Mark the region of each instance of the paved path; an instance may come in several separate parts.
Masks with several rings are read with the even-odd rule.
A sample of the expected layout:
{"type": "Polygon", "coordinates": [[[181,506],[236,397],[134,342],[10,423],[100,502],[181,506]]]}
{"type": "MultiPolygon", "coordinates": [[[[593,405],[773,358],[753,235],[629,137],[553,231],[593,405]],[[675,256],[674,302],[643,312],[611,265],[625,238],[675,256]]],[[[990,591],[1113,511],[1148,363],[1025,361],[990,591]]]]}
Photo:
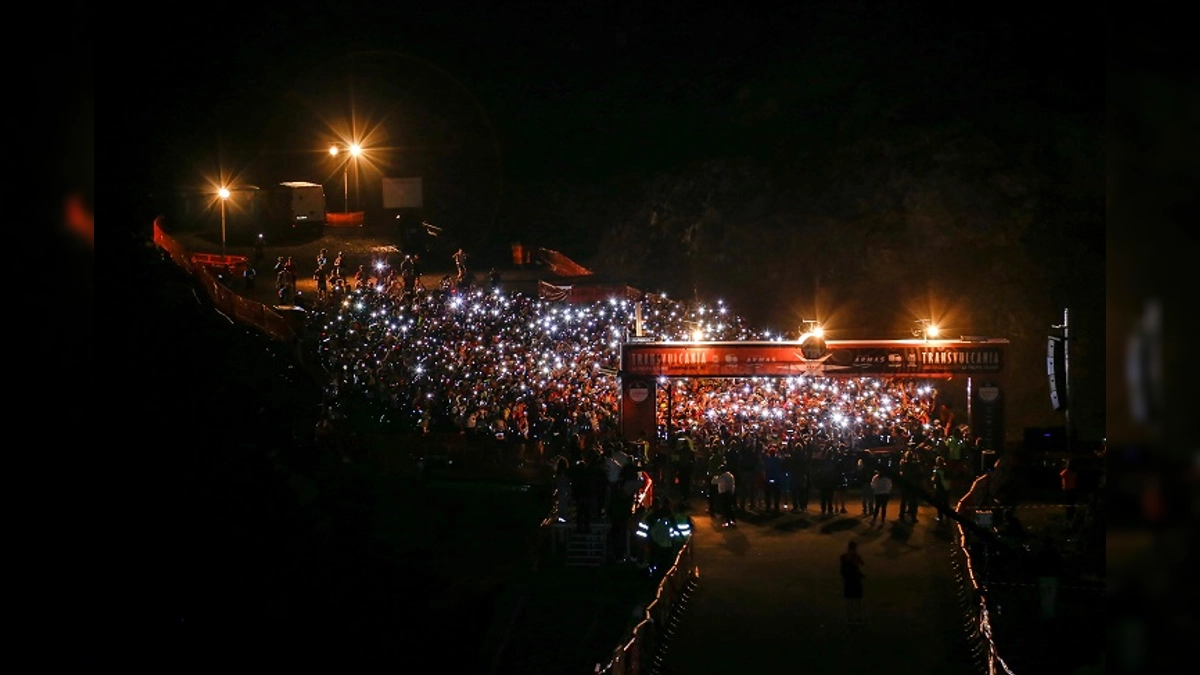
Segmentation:
{"type": "Polygon", "coordinates": [[[890,521],[882,527],[869,527],[869,519],[854,515],[860,510],[856,494],[850,493],[850,514],[824,519],[811,513],[750,516],[733,528],[722,528],[705,514],[703,501],[696,500],[695,560],[700,570],[699,583],[666,656],[663,673],[677,675],[784,672],[801,673],[867,673],[883,670],[924,675],[969,675],[974,672],[963,632],[963,616],[957,604],[950,558],[950,526],[937,530],[932,507],[922,507],[916,526],[890,521]],[[848,627],[837,559],[853,538],[864,558],[866,625],[848,627]]]}

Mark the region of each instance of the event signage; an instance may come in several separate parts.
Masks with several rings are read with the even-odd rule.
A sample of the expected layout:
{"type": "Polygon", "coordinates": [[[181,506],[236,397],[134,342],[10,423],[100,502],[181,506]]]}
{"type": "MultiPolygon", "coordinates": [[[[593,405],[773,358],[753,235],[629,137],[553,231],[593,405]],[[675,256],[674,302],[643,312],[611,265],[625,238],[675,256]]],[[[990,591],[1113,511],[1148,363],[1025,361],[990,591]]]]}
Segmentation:
{"type": "Polygon", "coordinates": [[[845,341],[825,340],[824,350],[813,350],[813,345],[790,342],[679,342],[629,343],[623,344],[621,371],[624,375],[650,377],[783,377],[809,375],[818,376],[950,376],[960,374],[996,374],[1002,372],[1007,340],[962,341],[948,340],[845,341]]]}

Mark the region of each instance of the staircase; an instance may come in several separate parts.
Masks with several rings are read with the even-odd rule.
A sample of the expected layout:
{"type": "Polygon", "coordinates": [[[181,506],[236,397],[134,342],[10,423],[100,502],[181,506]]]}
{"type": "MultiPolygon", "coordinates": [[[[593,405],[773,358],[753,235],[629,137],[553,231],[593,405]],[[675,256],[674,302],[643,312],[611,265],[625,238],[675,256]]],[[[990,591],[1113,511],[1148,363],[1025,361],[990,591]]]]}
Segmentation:
{"type": "Polygon", "coordinates": [[[581,533],[575,531],[573,525],[570,537],[567,542],[565,561],[567,566],[580,567],[598,567],[604,563],[607,555],[607,541],[610,527],[608,523],[592,525],[589,532],[581,533]]]}

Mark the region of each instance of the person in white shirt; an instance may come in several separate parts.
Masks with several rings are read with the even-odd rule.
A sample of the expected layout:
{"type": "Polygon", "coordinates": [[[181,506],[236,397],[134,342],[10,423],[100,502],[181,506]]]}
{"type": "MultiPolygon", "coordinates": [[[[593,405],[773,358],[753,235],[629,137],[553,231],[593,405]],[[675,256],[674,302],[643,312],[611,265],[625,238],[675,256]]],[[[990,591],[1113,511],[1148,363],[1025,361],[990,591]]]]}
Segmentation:
{"type": "Polygon", "coordinates": [[[735,476],[727,465],[721,473],[714,477],[713,481],[716,485],[719,504],[719,511],[723,519],[723,525],[727,527],[736,525],[734,517],[734,502],[736,483],[735,476]]]}
{"type": "Polygon", "coordinates": [[[890,478],[877,470],[871,481],[871,487],[875,496],[875,504],[871,521],[873,525],[878,517],[881,525],[886,522],[886,512],[892,489],[892,482],[890,478]]]}
{"type": "Polygon", "coordinates": [[[619,497],[618,493],[621,487],[623,468],[631,463],[630,457],[619,447],[613,447],[608,452],[603,464],[607,482],[607,493],[604,500],[606,514],[613,501],[619,497]]]}

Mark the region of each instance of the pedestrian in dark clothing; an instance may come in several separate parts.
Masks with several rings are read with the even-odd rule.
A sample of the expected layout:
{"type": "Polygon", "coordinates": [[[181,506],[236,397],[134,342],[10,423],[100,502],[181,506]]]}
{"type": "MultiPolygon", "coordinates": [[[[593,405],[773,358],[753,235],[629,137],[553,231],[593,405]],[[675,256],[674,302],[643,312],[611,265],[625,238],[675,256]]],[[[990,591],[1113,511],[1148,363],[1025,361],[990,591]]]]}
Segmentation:
{"type": "Polygon", "coordinates": [[[640,487],[637,468],[630,464],[626,464],[621,467],[619,481],[611,496],[608,517],[611,526],[609,551],[616,561],[626,561],[629,557],[629,524],[633,514],[635,498],[640,487]]]}
{"type": "Polygon", "coordinates": [[[921,486],[921,472],[918,461],[912,453],[908,452],[900,462],[899,471],[901,496],[899,512],[899,520],[904,521],[906,517],[916,524],[919,499],[918,497],[921,486]]]}
{"type": "Polygon", "coordinates": [[[939,523],[943,521],[943,509],[947,509],[952,508],[948,505],[950,482],[950,474],[944,457],[938,456],[935,461],[935,467],[931,479],[934,487],[934,491],[936,506],[939,510],[936,519],[939,523]]]}
{"type": "Polygon", "coordinates": [[[597,497],[596,490],[596,481],[590,468],[585,458],[581,458],[571,466],[570,479],[572,499],[576,508],[577,532],[582,533],[589,533],[596,508],[597,497]]]}
{"type": "Polygon", "coordinates": [[[682,502],[685,506],[691,497],[696,461],[696,455],[692,440],[685,435],[676,440],[679,445],[678,460],[676,472],[682,502]]]}
{"type": "Polygon", "coordinates": [[[784,481],[784,474],[783,461],[776,448],[773,446],[768,448],[766,457],[764,459],[765,485],[765,509],[778,513],[780,508],[782,485],[784,481]]]}
{"type": "Polygon", "coordinates": [[[879,519],[881,525],[886,522],[887,508],[890,498],[892,490],[892,481],[888,476],[877,470],[870,484],[875,496],[875,504],[871,520],[872,526],[879,519]]]}
{"type": "Polygon", "coordinates": [[[821,515],[835,515],[835,504],[834,500],[838,477],[839,479],[835,458],[831,452],[826,454],[821,458],[818,470],[818,487],[821,510],[821,515]]]}
{"type": "Polygon", "coordinates": [[[796,446],[792,448],[785,462],[785,468],[789,475],[790,481],[790,500],[793,510],[803,511],[807,509],[809,489],[809,480],[807,456],[804,448],[796,446]]]}
{"type": "Polygon", "coordinates": [[[839,564],[840,573],[843,584],[843,595],[846,604],[847,620],[848,624],[860,624],[864,623],[863,598],[863,580],[865,576],[862,570],[864,561],[857,551],[857,545],[855,541],[849,541],[846,552],[840,555],[839,564]]]}

